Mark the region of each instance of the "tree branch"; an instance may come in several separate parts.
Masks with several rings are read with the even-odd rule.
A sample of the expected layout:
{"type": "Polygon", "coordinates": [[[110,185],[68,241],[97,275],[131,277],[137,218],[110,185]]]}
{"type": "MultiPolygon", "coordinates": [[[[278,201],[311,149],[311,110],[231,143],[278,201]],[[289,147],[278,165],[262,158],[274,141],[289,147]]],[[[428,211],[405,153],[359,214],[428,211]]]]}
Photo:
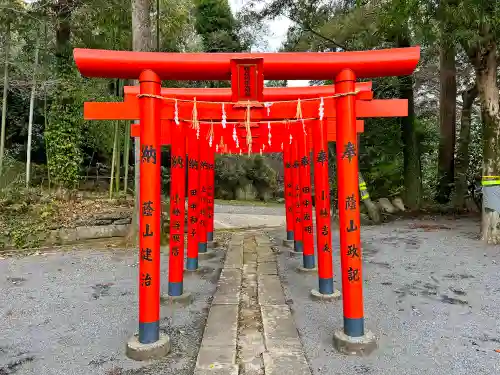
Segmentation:
{"type": "Polygon", "coordinates": [[[324,40],[327,41],[332,44],[336,47],[343,49],[344,51],[348,51],[348,48],[332,39],[323,35],[315,30],[309,25],[304,23],[302,23],[288,16],[284,15],[287,18],[293,22],[297,24],[303,29],[324,40]]]}

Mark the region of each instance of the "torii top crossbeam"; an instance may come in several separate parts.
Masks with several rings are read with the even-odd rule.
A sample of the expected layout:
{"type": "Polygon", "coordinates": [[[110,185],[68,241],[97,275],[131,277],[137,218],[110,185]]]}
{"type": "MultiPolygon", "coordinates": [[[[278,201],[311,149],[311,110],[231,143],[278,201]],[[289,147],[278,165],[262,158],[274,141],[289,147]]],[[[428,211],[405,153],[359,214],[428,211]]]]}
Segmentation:
{"type": "Polygon", "coordinates": [[[174,53],[140,52],[81,49],[74,49],[74,58],[77,66],[82,75],[89,77],[137,79],[144,70],[152,69],[162,80],[231,80],[231,59],[263,59],[263,73],[266,80],[326,80],[331,79],[344,69],[348,68],[354,72],[357,78],[364,78],[406,75],[412,74],[419,60],[420,54],[420,47],[408,47],[410,48],[388,49],[365,51],[317,53],[234,53],[174,53]]]}

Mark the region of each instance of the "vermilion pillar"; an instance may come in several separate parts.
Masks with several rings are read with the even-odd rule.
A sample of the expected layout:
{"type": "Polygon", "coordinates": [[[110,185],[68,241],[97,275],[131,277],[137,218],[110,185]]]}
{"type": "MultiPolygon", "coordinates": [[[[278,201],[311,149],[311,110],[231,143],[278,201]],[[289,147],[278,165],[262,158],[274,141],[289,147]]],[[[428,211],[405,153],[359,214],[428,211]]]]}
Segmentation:
{"type": "Polygon", "coordinates": [[[284,173],[284,192],[286,215],[286,241],[294,241],[294,234],[293,195],[292,163],[291,162],[291,147],[290,143],[288,139],[284,142],[283,149],[284,173]]]}
{"type": "Polygon", "coordinates": [[[295,138],[298,144],[299,159],[300,197],[302,213],[302,227],[303,231],[302,235],[303,251],[303,269],[310,270],[315,270],[314,243],[312,209],[311,182],[309,149],[308,144],[308,137],[307,130],[304,123],[303,125],[296,124],[295,138]]]}
{"type": "Polygon", "coordinates": [[[330,206],[328,155],[327,132],[326,124],[322,121],[315,121],[312,126],[313,144],[314,177],[315,199],[316,233],[318,264],[319,290],[320,295],[329,296],[331,297],[334,293],[332,247],[330,206]]]}
{"type": "Polygon", "coordinates": [[[292,135],[290,148],[291,148],[292,181],[294,214],[294,248],[296,252],[303,252],[303,245],[302,241],[303,237],[302,228],[302,215],[300,197],[300,176],[299,167],[300,165],[298,157],[298,141],[294,136],[294,132],[292,127],[292,135]]]}
{"type": "MultiPolygon", "coordinates": [[[[160,222],[161,204],[161,190],[160,167],[161,155],[160,134],[160,114],[161,104],[158,98],[144,96],[139,99],[141,129],[140,138],[141,157],[140,162],[140,198],[139,243],[140,248],[139,263],[139,342],[143,344],[153,343],[159,340],[160,270],[160,240],[161,226],[160,222]]],[[[142,72],[139,78],[141,94],[152,95],[160,95],[161,81],[153,71],[147,70],[142,72]]]]}
{"type": "Polygon", "coordinates": [[[183,293],[183,282],[184,240],[185,206],[185,183],[186,167],[185,159],[186,151],[185,144],[184,123],[175,124],[173,121],[169,121],[172,139],[179,140],[171,143],[171,160],[170,225],[170,247],[168,296],[181,296],[183,293]]]}
{"type": "Polygon", "coordinates": [[[208,170],[208,154],[210,153],[208,141],[206,138],[206,130],[202,128],[199,145],[199,158],[200,162],[199,179],[199,187],[200,191],[199,196],[199,207],[200,205],[198,230],[199,234],[198,251],[200,253],[207,253],[207,237],[208,215],[208,210],[207,199],[208,195],[207,188],[207,184],[209,175],[208,170]]]}
{"type": "Polygon", "coordinates": [[[364,335],[363,295],[362,290],[362,267],[360,239],[360,219],[358,185],[358,156],[356,126],[355,109],[356,98],[354,94],[356,77],[351,70],[345,69],[336,78],[336,90],[338,94],[347,94],[336,99],[337,127],[337,140],[336,144],[338,173],[338,196],[342,277],[344,324],[344,333],[351,337],[359,337],[364,335]]]}
{"type": "Polygon", "coordinates": [[[209,146],[208,161],[207,196],[207,242],[213,243],[214,237],[214,203],[215,181],[215,154],[214,145],[209,146]]]}
{"type": "Polygon", "coordinates": [[[188,173],[188,187],[187,191],[188,197],[188,213],[187,217],[188,221],[188,228],[187,241],[188,245],[187,254],[186,269],[189,271],[194,271],[198,269],[198,250],[199,236],[198,232],[199,212],[199,156],[199,138],[197,135],[196,130],[191,128],[187,129],[188,151],[187,161],[188,173]]]}

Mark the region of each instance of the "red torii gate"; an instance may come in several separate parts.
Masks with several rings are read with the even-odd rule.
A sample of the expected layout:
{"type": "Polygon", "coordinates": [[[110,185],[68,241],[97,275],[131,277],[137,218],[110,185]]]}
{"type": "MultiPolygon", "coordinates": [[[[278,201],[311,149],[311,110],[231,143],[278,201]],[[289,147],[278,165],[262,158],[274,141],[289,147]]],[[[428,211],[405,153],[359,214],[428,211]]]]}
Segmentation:
{"type": "MultiPolygon", "coordinates": [[[[337,156],[339,181],[338,200],[347,204],[340,209],[342,281],[344,300],[344,330],[335,333],[336,348],[345,352],[360,352],[374,346],[375,342],[371,333],[364,331],[362,296],[360,237],[359,228],[359,208],[356,123],[356,116],[361,117],[358,111],[364,104],[355,85],[356,78],[411,74],[419,60],[419,47],[413,48],[341,53],[219,54],[178,54],[91,50],[75,49],[74,54],[76,63],[82,74],[87,76],[132,79],[140,78],[139,111],[133,107],[120,107],[119,111],[127,111],[127,119],[140,118],[141,166],[140,198],[143,210],[140,222],[141,238],[139,337],[128,344],[128,353],[132,354],[139,344],[154,346],[156,355],[163,339],[159,333],[159,232],[159,165],[156,161],[156,152],[161,142],[161,119],[188,118],[193,107],[177,101],[161,101],[160,79],[233,80],[232,107],[226,110],[227,121],[240,121],[244,118],[245,108],[252,107],[252,120],[267,121],[263,95],[263,75],[268,79],[329,79],[336,75],[335,97],[324,99],[324,118],[336,118],[337,156]],[[149,259],[144,259],[144,249],[149,250],[149,259]]],[[[208,121],[220,118],[220,110],[200,104],[200,121],[208,121]]],[[[303,101],[302,118],[318,118],[317,108],[303,101]]],[[[319,121],[314,136],[326,140],[327,134],[323,121],[319,121]]],[[[294,118],[295,114],[286,106],[279,111],[282,120],[294,118]]],[[[325,150],[324,145],[320,145],[314,153],[315,161],[325,150]]],[[[331,236],[327,230],[322,236],[331,236]]],[[[279,107],[279,103],[274,103],[273,108],[279,107]]],[[[86,113],[92,110],[86,106],[86,113]]]]}

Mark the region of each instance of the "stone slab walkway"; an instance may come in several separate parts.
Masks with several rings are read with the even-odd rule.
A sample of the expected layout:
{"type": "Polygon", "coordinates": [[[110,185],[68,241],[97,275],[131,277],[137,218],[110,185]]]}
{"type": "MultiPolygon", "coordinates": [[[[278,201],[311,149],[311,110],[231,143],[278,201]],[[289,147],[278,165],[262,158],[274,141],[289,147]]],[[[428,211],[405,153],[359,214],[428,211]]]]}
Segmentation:
{"type": "Polygon", "coordinates": [[[276,255],[273,251],[269,239],[255,230],[244,233],[234,234],[230,242],[224,266],[210,310],[195,368],[195,375],[311,375],[291,312],[285,300],[281,283],[278,276],[276,255]]]}

